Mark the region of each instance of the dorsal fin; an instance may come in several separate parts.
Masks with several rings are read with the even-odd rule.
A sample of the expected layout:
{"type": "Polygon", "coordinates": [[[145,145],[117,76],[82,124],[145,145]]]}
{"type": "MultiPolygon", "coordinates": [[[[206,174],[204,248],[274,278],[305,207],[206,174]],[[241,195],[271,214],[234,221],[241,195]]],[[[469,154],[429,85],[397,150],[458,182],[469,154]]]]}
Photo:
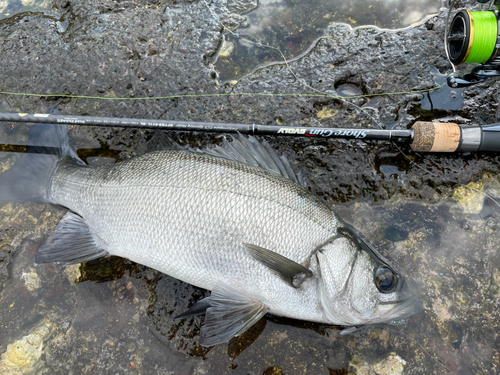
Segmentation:
{"type": "MultiPolygon", "coordinates": [[[[165,131],[155,130],[153,136],[147,143],[146,148],[143,152],[151,152],[161,150],[183,150],[184,148],[176,142],[169,137],[165,131]]],[[[139,154],[143,153],[139,151],[139,154]]]]}
{"type": "Polygon", "coordinates": [[[231,142],[224,136],[221,146],[217,145],[212,148],[203,149],[188,147],[183,147],[173,140],[163,131],[157,130],[147,145],[146,152],[161,150],[182,150],[219,157],[240,162],[265,169],[289,179],[294,182],[299,184],[305,188],[308,187],[304,179],[301,172],[295,174],[292,169],[288,161],[284,155],[278,156],[275,151],[266,140],[259,141],[252,136],[246,137],[239,133],[232,136],[233,140],[231,142]]]}
{"type": "Polygon", "coordinates": [[[282,176],[305,187],[306,185],[301,173],[297,175],[294,173],[288,161],[283,155],[278,156],[275,151],[266,140],[259,141],[255,138],[251,136],[246,137],[239,133],[233,136],[233,141],[229,142],[225,136],[221,145],[210,149],[203,150],[195,149],[189,149],[192,151],[203,153],[228,159],[237,161],[262,168],[282,176]]]}

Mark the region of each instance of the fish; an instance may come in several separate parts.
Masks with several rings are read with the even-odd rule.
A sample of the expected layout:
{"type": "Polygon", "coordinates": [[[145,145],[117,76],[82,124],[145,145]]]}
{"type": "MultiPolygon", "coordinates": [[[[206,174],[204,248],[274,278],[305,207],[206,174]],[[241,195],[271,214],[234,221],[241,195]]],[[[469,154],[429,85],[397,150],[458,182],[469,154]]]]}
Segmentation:
{"type": "Polygon", "coordinates": [[[206,314],[200,335],[200,344],[207,347],[224,343],[241,334],[267,314],[332,325],[345,326],[348,333],[360,326],[406,319],[422,310],[422,305],[404,277],[348,224],[343,221],[321,200],[307,189],[300,174],[296,175],[284,156],[278,156],[267,141],[238,135],[216,147],[203,150],[181,147],[162,136],[146,154],[112,164],[89,166],[79,159],[70,143],[64,125],[40,124],[32,126],[30,138],[36,138],[41,143],[51,143],[52,147],[29,146],[27,153],[20,156],[13,167],[0,175],[0,201],[21,202],[37,202],[58,205],[68,211],[37,252],[35,264],[51,263],[76,264],[111,255],[126,258],[211,292],[209,296],[197,302],[177,319],[206,314]]]}

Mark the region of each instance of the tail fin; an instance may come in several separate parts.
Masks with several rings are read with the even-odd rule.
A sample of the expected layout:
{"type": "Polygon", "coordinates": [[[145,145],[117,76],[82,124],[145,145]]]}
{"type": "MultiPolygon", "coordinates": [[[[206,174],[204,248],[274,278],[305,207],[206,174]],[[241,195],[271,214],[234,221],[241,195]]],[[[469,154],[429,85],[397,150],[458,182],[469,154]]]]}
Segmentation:
{"type": "MultiPolygon", "coordinates": [[[[32,202],[49,203],[48,190],[52,176],[56,168],[57,162],[65,155],[77,155],[69,144],[65,127],[61,125],[51,124],[36,124],[31,127],[26,152],[19,155],[18,159],[10,169],[0,175],[0,201],[7,202],[32,202]]],[[[57,114],[58,110],[52,109],[50,113],[57,114]]]]}

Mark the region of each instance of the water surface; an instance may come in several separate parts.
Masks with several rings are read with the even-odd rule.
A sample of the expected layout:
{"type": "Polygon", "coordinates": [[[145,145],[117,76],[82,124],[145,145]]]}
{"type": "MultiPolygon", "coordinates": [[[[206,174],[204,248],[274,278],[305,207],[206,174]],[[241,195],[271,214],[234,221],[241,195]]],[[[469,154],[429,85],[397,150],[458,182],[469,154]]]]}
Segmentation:
{"type": "Polygon", "coordinates": [[[0,21],[14,16],[23,13],[27,12],[36,13],[42,13],[48,16],[53,16],[59,18],[60,15],[54,8],[53,2],[49,0],[0,0],[0,21]]]}
{"type": "MultiPolygon", "coordinates": [[[[208,293],[153,270],[119,258],[107,258],[71,267],[56,264],[34,265],[35,253],[65,212],[62,208],[38,204],[0,204],[0,316],[0,373],[35,373],[64,374],[97,373],[186,375],[191,374],[368,374],[373,371],[379,374],[493,374],[500,365],[498,326],[500,319],[500,255],[498,206],[476,190],[483,191],[492,197],[499,197],[500,157],[494,154],[448,155],[401,154],[392,145],[375,142],[271,138],[271,146],[286,153],[292,164],[305,170],[310,188],[345,220],[353,225],[404,275],[419,284],[424,311],[400,324],[369,327],[347,336],[340,335],[340,328],[267,316],[240,337],[213,348],[203,348],[198,344],[202,318],[175,320],[175,316],[208,293]]],[[[69,100],[59,101],[42,98],[38,102],[9,98],[20,107],[10,108],[7,99],[0,101],[1,111],[23,111],[45,110],[56,104],[64,113],[161,117],[164,112],[176,119],[227,119],[224,114],[246,106],[256,113],[272,105],[255,97],[248,101],[233,98],[202,103],[173,101],[123,104],[118,112],[112,104],[102,101],[69,100]]],[[[94,165],[122,160],[139,153],[150,133],[133,130],[74,128],[69,132],[81,158],[94,165]]],[[[462,102],[461,92],[443,88],[427,96],[386,96],[370,100],[368,104],[382,111],[392,106],[394,113],[410,114],[417,119],[457,115],[462,102]]],[[[302,111],[302,119],[309,120],[320,114],[353,114],[335,101],[299,102],[282,100],[264,120],[272,123],[274,114],[302,111]]],[[[124,71],[105,70],[100,60],[95,66],[103,67],[102,71],[91,70],[73,79],[86,87],[95,79],[118,91],[124,71]]],[[[3,151],[24,151],[8,144],[25,145],[29,128],[25,125],[3,124],[0,130],[3,151]]],[[[159,89],[162,75],[177,83],[171,69],[157,69],[159,57],[139,61],[141,67],[152,67],[148,74],[141,74],[153,94],[159,89]]],[[[133,51],[141,49],[134,44],[139,33],[145,46],[148,38],[127,22],[119,35],[133,51]]],[[[184,144],[199,145],[219,142],[216,137],[179,133],[175,136],[184,144]]],[[[342,96],[358,95],[360,88],[353,81],[334,86],[342,96]]],[[[481,93],[469,91],[467,105],[483,111],[495,97],[475,104],[481,93]]],[[[0,153],[0,172],[12,166],[16,155],[0,153]]],[[[61,72],[60,60],[45,64],[56,80],[61,72]]],[[[44,92],[43,81],[19,87],[44,92]]],[[[170,46],[159,50],[163,61],[172,57],[170,46]]],[[[88,43],[94,48],[97,39],[80,39],[70,47],[88,43]]],[[[199,63],[198,56],[186,53],[180,59],[199,63]]],[[[238,114],[233,119],[251,122],[255,117],[238,114]]],[[[445,77],[429,74],[435,78],[428,86],[442,83],[445,77]]],[[[82,74],[84,69],[76,64],[66,68],[82,74]]],[[[95,25],[87,25],[89,36],[95,25]]],[[[179,15],[196,2],[179,10],[179,15]]],[[[121,11],[109,18],[114,22],[121,11]]],[[[104,40],[113,40],[110,33],[104,40]]]]}
{"type": "MultiPolygon", "coordinates": [[[[196,301],[206,296],[208,292],[115,256],[69,267],[58,264],[34,265],[37,248],[54,228],[64,211],[60,208],[43,205],[0,204],[0,249],[16,244],[20,247],[11,261],[0,300],[0,343],[0,369],[12,369],[5,356],[12,355],[12,344],[16,344],[29,366],[62,374],[72,357],[78,359],[68,366],[77,373],[110,370],[130,374],[282,374],[324,374],[367,373],[368,369],[378,368],[380,374],[398,373],[419,374],[439,373],[460,374],[477,373],[477,369],[492,370],[496,364],[496,330],[491,328],[499,319],[500,304],[499,207],[479,191],[494,197],[500,196],[500,183],[497,176],[485,175],[480,183],[455,187],[454,199],[431,202],[425,199],[401,199],[396,195],[379,203],[366,199],[332,203],[340,217],[352,224],[407,278],[420,287],[424,311],[398,324],[370,326],[347,336],[342,336],[338,327],[267,316],[238,338],[212,348],[203,348],[198,342],[203,319],[199,317],[183,320],[173,319],[196,301]],[[44,350],[39,360],[31,362],[25,358],[38,339],[44,350]]],[[[373,173],[379,181],[378,190],[396,180],[415,181],[414,166],[407,164],[398,152],[377,152],[373,173]]],[[[115,132],[115,136],[125,140],[96,148],[78,149],[79,156],[95,165],[127,158],[124,153],[140,149],[132,140],[132,133],[115,132]]],[[[324,198],[338,190],[355,187],[358,177],[352,178],[350,186],[327,183],[313,177],[310,181],[312,189],[324,198]]],[[[317,148],[313,151],[331,159],[351,157],[337,146],[334,151],[317,148]]],[[[14,153],[0,153],[2,167],[12,166],[14,153]]],[[[17,127],[17,142],[25,141],[28,125],[17,127]]],[[[2,139],[11,139],[12,127],[2,127],[2,139]]],[[[458,166],[450,165],[445,173],[452,172],[458,166]]],[[[321,169],[328,170],[335,161],[321,169]]]]}
{"type": "Polygon", "coordinates": [[[371,25],[381,29],[401,29],[417,23],[438,12],[443,5],[443,0],[348,0],[344,1],[322,0],[301,1],[297,0],[260,0],[257,8],[246,15],[247,19],[238,29],[225,33],[225,39],[221,47],[215,66],[219,74],[218,80],[222,82],[235,80],[249,73],[258,66],[262,66],[277,61],[283,61],[283,56],[288,60],[301,55],[323,34],[326,27],[334,23],[345,23],[354,28],[371,25]]]}

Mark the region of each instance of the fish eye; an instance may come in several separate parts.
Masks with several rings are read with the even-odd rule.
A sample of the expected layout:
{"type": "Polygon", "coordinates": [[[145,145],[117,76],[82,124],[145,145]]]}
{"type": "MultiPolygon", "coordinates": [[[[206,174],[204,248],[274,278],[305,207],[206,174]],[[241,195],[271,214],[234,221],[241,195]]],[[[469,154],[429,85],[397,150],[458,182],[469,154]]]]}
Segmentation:
{"type": "Polygon", "coordinates": [[[387,267],[383,266],[379,266],[377,270],[375,276],[375,281],[376,285],[380,292],[385,293],[390,293],[396,287],[397,283],[397,278],[393,271],[387,267]]]}

